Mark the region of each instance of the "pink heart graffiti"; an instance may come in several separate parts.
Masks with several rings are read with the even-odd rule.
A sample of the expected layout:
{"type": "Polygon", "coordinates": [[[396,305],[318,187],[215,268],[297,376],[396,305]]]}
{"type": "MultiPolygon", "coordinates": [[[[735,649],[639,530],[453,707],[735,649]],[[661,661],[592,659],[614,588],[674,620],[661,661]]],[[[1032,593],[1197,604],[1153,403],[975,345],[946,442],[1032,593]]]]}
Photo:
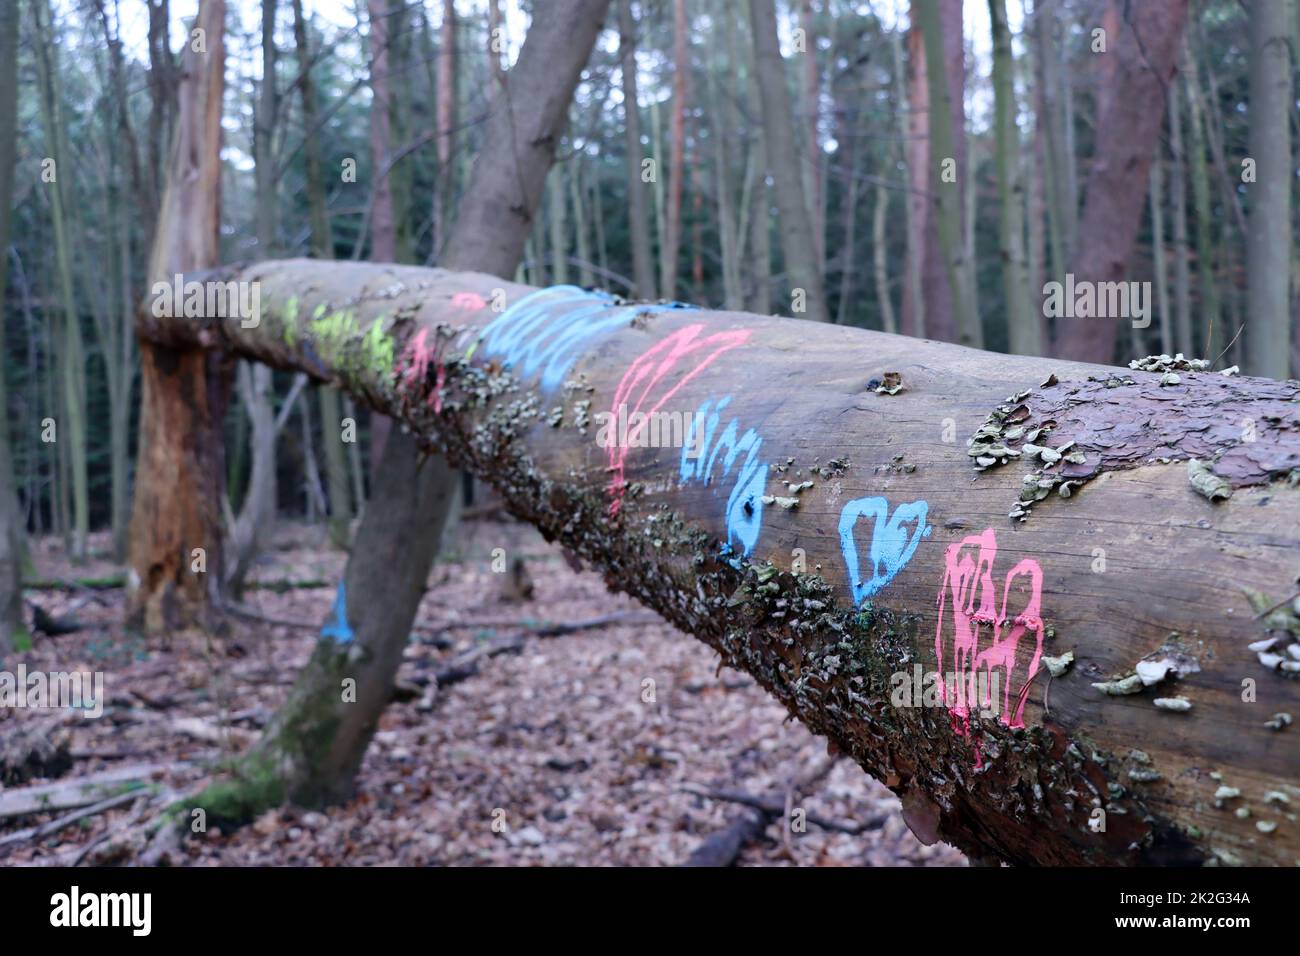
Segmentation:
{"type": "Polygon", "coordinates": [[[991,528],[947,547],[945,562],[945,575],[937,601],[939,609],[935,643],[940,696],[952,714],[954,726],[968,736],[970,710],[998,705],[994,699],[997,677],[1003,680],[999,718],[1007,727],[1024,727],[1023,713],[1029,688],[1038,668],[1042,652],[1044,629],[1040,616],[1042,572],[1036,560],[1023,559],[1004,578],[1000,608],[994,577],[997,549],[996,532],[991,528]],[[1027,633],[1033,637],[1033,646],[1022,656],[1020,645],[1027,633]],[[975,689],[981,676],[984,680],[982,701],[975,689]],[[1030,658],[1026,667],[1020,662],[1023,656],[1030,658]],[[945,687],[945,675],[955,687],[945,687]],[[1014,702],[1010,691],[1016,686],[1014,702]]]}
{"type": "Polygon", "coordinates": [[[609,490],[612,497],[610,508],[611,517],[618,514],[626,487],[624,480],[624,466],[630,447],[636,447],[635,440],[651,416],[685,385],[706,368],[724,352],[745,343],[753,333],[749,329],[729,330],[699,338],[706,325],[693,324],[679,329],[652,346],[632,363],[620,381],[613,398],[612,411],[617,417],[625,407],[630,422],[646,402],[653,400],[653,404],[635,426],[629,429],[625,440],[612,443],[609,449],[611,479],[609,490]],[[682,359],[700,352],[705,352],[689,370],[664,391],[657,392],[682,359]]]}

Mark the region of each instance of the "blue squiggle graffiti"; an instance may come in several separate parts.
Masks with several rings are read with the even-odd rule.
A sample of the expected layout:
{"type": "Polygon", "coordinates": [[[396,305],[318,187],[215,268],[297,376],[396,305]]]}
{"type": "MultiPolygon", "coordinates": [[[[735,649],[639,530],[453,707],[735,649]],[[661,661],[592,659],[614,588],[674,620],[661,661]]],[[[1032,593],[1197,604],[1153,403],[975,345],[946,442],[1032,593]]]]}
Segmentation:
{"type": "Polygon", "coordinates": [[[572,285],[560,285],[532,292],[513,303],[484,329],[480,340],[485,354],[502,356],[507,364],[524,376],[532,376],[541,368],[541,388],[551,391],[562,383],[576,360],[579,350],[594,338],[629,324],[636,315],[689,307],[677,303],[620,305],[613,296],[599,291],[588,291],[572,285]]]}
{"type": "Polygon", "coordinates": [[[920,500],[898,506],[888,518],[888,500],[883,497],[868,497],[849,501],[842,510],[838,527],[844,560],[846,564],[855,605],[876,593],[889,584],[915,553],[921,538],[931,533],[931,527],[927,525],[928,502],[920,500]],[[854,526],[860,517],[874,519],[873,535],[868,552],[870,579],[860,579],[858,551],[853,535],[854,526]],[[915,522],[910,532],[905,524],[915,522]]]}
{"type": "Polygon", "coordinates": [[[681,481],[702,480],[706,485],[712,480],[714,467],[721,455],[724,477],[728,476],[741,453],[747,453],[727,501],[726,516],[729,548],[733,539],[738,543],[742,556],[749,556],[755,548],[762,527],[762,498],[766,486],[768,466],[759,461],[758,454],[762,440],[752,427],[738,437],[739,423],[734,417],[718,435],[720,414],[732,400],[730,395],[717,401],[705,400],[691,421],[682,453],[679,472],[681,481]],[[697,433],[703,422],[703,434],[697,433]]]}
{"type": "Polygon", "coordinates": [[[322,628],[320,633],[322,638],[331,638],[340,644],[351,643],[354,639],[355,635],[347,620],[346,585],[344,581],[340,581],[335,601],[332,609],[334,618],[322,628]]]}

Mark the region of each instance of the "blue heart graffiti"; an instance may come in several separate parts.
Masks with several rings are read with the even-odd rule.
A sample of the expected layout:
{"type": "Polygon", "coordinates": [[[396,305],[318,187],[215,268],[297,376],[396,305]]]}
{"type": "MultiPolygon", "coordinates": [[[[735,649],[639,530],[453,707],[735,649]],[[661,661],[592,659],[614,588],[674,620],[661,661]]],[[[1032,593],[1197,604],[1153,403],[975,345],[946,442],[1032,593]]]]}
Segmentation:
{"type": "Polygon", "coordinates": [[[877,496],[851,500],[842,509],[839,525],[841,544],[855,605],[859,605],[890,583],[914,555],[922,537],[930,535],[931,529],[926,523],[928,504],[922,500],[899,505],[889,517],[887,498],[877,496]],[[873,534],[867,557],[870,577],[863,579],[860,572],[859,553],[853,532],[858,519],[864,517],[874,520],[873,534]],[[914,522],[909,533],[908,522],[914,522]]]}

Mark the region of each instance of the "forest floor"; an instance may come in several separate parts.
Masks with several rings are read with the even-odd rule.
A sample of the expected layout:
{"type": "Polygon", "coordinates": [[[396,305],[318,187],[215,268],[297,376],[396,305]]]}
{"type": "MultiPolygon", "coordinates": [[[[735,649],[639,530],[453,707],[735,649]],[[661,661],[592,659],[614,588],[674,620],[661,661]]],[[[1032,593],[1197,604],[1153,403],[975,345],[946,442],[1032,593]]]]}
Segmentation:
{"type": "MultiPolygon", "coordinates": [[[[468,520],[457,525],[431,577],[398,678],[399,689],[365,758],[354,800],[324,811],[278,809],[229,834],[213,827],[183,844],[183,862],[200,865],[678,865],[746,808],[701,792],[727,790],[776,800],[836,824],[870,827],[859,832],[829,832],[810,822],[802,833],[789,833],[774,819],[737,857],[740,865],[965,865],[963,854],[944,844],[926,848],[906,829],[896,797],[848,760],[828,761],[826,747],[742,672],[720,670],[717,653],[605,588],[598,573],[575,570],[530,527],[506,521],[468,520]],[[440,689],[432,674],[467,651],[519,635],[523,649],[479,660],[477,673],[440,689]],[[523,557],[532,597],[520,597],[515,576],[491,571],[494,548],[523,557]],[[535,634],[537,622],[584,622],[613,615],[615,622],[553,637],[535,634]],[[818,778],[804,789],[792,783],[807,773],[818,778]]],[[[244,604],[268,620],[238,618],[220,642],[193,631],[147,640],[123,632],[121,589],[28,590],[27,599],[55,617],[71,613],[85,628],[56,637],[37,634],[33,648],[3,661],[4,670],[103,672],[103,717],[88,719],[70,710],[0,710],[0,811],[20,788],[81,781],[118,770],[127,776],[152,763],[143,793],[191,790],[215,762],[248,746],[280,703],[315,645],[317,629],[329,614],[345,555],[329,548],[320,527],[285,523],[253,574],[262,587],[248,591],[244,604]],[[33,739],[56,747],[42,762],[20,766],[19,742],[33,739]]],[[[98,863],[118,833],[145,811],[146,799],[119,803],[48,834],[30,830],[76,809],[0,818],[0,865],[98,863]]],[[[39,579],[83,580],[120,574],[104,536],[94,536],[90,561],[72,568],[55,538],[32,542],[39,579]]]]}

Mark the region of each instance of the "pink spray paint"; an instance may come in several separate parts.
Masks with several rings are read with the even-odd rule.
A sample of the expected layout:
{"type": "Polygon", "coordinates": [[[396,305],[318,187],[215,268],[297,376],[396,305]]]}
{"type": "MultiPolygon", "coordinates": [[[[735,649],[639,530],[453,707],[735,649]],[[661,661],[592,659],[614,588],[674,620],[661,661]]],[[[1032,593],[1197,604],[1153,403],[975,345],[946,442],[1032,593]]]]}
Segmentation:
{"type": "MultiPolygon", "coordinates": [[[[1023,714],[1029,688],[1040,664],[1044,631],[1041,616],[1042,570],[1034,559],[1022,559],[1004,577],[1000,607],[994,573],[997,551],[996,532],[991,528],[948,547],[945,558],[945,575],[938,598],[938,618],[935,645],[940,696],[951,713],[954,730],[969,738],[971,709],[999,705],[999,719],[1007,728],[1024,728],[1023,714]],[[980,674],[991,689],[995,672],[1002,681],[1001,701],[976,700],[980,674]],[[1034,644],[1022,654],[1020,644],[1028,633],[1034,644]],[[954,687],[945,686],[945,674],[953,678],[954,687]],[[1022,668],[1021,661],[1027,656],[1028,664],[1022,668]]],[[[975,741],[977,768],[982,765],[979,742],[975,741]]]]}
{"type": "Polygon", "coordinates": [[[620,381],[613,398],[612,411],[617,421],[622,407],[626,406],[628,420],[649,401],[654,401],[646,415],[633,427],[629,427],[625,443],[617,438],[609,447],[609,469],[612,476],[609,488],[612,499],[610,507],[611,517],[618,514],[625,491],[624,468],[628,452],[652,416],[686,384],[702,372],[725,351],[742,345],[752,336],[752,330],[746,329],[722,331],[700,338],[700,333],[707,327],[703,324],[692,324],[669,334],[633,361],[620,381]],[[666,380],[684,358],[700,352],[704,353],[689,370],[664,391],[656,391],[666,385],[666,380]]]}
{"type": "Polygon", "coordinates": [[[479,311],[487,306],[486,300],[478,293],[462,291],[454,294],[451,300],[452,304],[457,307],[468,311],[479,311]]]}
{"type": "Polygon", "coordinates": [[[409,393],[415,392],[424,387],[430,367],[435,369],[435,386],[426,399],[426,403],[433,406],[435,413],[440,413],[442,409],[442,392],[445,381],[445,368],[441,359],[437,345],[428,343],[429,329],[425,326],[409,339],[403,353],[403,361],[405,366],[398,379],[400,389],[409,393]]]}

